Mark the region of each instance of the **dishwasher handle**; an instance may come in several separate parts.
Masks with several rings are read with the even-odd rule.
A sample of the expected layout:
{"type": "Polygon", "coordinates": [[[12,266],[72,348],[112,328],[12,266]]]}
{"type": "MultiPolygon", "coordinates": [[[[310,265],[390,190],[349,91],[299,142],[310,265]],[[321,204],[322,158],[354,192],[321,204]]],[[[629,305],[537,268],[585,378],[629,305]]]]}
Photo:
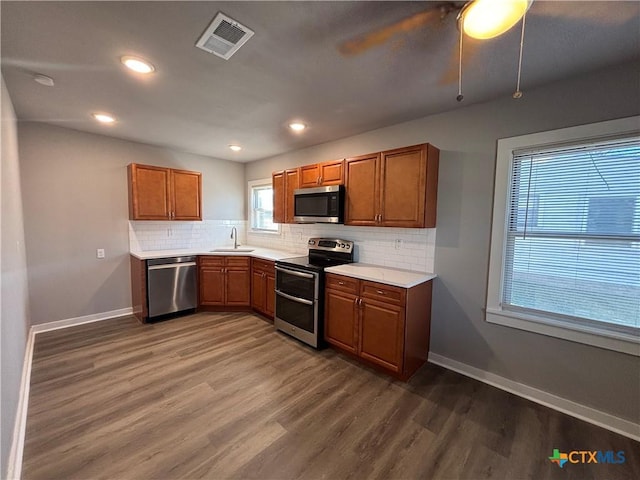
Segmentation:
{"type": "Polygon", "coordinates": [[[188,262],[184,263],[177,263],[167,264],[153,265],[148,267],[149,271],[153,270],[168,269],[176,268],[189,267],[196,266],[196,262],[188,262]]]}

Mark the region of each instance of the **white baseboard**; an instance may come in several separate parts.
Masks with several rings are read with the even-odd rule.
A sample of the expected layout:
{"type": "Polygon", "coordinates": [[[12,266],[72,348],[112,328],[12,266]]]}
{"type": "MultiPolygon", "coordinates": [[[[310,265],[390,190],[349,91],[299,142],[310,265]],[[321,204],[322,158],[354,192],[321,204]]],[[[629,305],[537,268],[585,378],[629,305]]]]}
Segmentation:
{"type": "Polygon", "coordinates": [[[33,325],[32,328],[37,333],[65,328],[72,326],[78,325],[116,318],[133,314],[133,308],[131,307],[124,308],[100,313],[77,317],[39,324],[33,325]]]}
{"type": "Polygon", "coordinates": [[[30,328],[26,346],[20,388],[18,405],[14,427],[13,439],[7,466],[7,480],[20,480],[26,428],[27,413],[29,397],[31,372],[35,335],[42,332],[66,328],[73,326],[131,315],[134,311],[131,307],[116,310],[40,324],[34,325],[30,328]]]}
{"type": "Polygon", "coordinates": [[[31,370],[35,338],[35,332],[32,326],[28,335],[22,372],[18,403],[15,421],[11,448],[8,460],[7,477],[8,480],[19,480],[21,476],[22,464],[26,427],[28,403],[29,399],[31,370]]]}
{"type": "Polygon", "coordinates": [[[434,353],[429,353],[428,361],[432,363],[454,371],[545,406],[606,429],[640,442],[640,425],[635,423],[555,395],[463,363],[434,353]]]}

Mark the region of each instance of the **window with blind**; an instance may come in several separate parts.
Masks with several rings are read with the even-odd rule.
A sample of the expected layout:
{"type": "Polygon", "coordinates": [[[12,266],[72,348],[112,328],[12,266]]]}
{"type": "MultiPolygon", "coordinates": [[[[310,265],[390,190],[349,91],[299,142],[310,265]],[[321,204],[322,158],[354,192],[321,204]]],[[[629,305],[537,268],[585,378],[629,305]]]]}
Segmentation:
{"type": "Polygon", "coordinates": [[[565,140],[560,142],[526,145],[527,140],[545,140],[544,134],[507,139],[506,149],[499,146],[497,176],[495,202],[504,206],[495,210],[487,309],[487,320],[526,329],[527,321],[539,324],[531,330],[556,335],[561,328],[576,331],[590,336],[598,335],[628,342],[623,351],[640,355],[640,203],[640,132],[606,132],[605,136],[583,137],[583,126],[558,132],[572,131],[580,140],[547,134],[550,140],[565,140]],[[545,323],[554,328],[546,331],[538,326],[545,323]],[[499,188],[498,183],[505,180],[506,185],[499,188]]]}

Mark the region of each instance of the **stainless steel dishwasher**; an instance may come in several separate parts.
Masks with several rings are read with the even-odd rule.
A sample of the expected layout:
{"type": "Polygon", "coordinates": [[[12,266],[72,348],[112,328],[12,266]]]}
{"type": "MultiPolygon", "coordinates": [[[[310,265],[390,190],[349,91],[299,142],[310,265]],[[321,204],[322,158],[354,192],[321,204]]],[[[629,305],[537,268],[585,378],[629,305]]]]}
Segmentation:
{"type": "Polygon", "coordinates": [[[152,318],[183,311],[196,309],[197,303],[197,269],[195,256],[176,257],[147,260],[148,317],[152,318]]]}

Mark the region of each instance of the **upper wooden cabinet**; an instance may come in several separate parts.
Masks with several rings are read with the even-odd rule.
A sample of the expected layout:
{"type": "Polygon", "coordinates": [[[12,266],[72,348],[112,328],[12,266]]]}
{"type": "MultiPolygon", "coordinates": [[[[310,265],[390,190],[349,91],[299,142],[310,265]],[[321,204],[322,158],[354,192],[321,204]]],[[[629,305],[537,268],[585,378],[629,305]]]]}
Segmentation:
{"type": "Polygon", "coordinates": [[[202,192],[201,179],[201,173],[139,164],[129,164],[128,169],[129,215],[130,220],[202,220],[201,207],[202,192]]]}
{"type": "Polygon", "coordinates": [[[436,210],[439,150],[428,143],[381,152],[377,154],[365,155],[347,159],[345,169],[346,198],[345,211],[345,225],[365,225],[412,228],[430,228],[436,225],[436,210]]]}
{"type": "Polygon", "coordinates": [[[274,223],[294,223],[294,193],[295,189],[299,188],[299,169],[297,168],[272,173],[272,183],[274,204],[273,211],[273,219],[274,223]]]}
{"type": "Polygon", "coordinates": [[[299,188],[315,187],[319,186],[338,185],[344,184],[344,160],[336,160],[317,164],[307,165],[300,167],[300,177],[299,188]]]}
{"type": "Polygon", "coordinates": [[[376,153],[352,158],[346,160],[345,168],[346,172],[345,223],[352,225],[368,226],[369,225],[374,226],[378,225],[377,221],[379,209],[379,168],[380,154],[376,153]]]}

